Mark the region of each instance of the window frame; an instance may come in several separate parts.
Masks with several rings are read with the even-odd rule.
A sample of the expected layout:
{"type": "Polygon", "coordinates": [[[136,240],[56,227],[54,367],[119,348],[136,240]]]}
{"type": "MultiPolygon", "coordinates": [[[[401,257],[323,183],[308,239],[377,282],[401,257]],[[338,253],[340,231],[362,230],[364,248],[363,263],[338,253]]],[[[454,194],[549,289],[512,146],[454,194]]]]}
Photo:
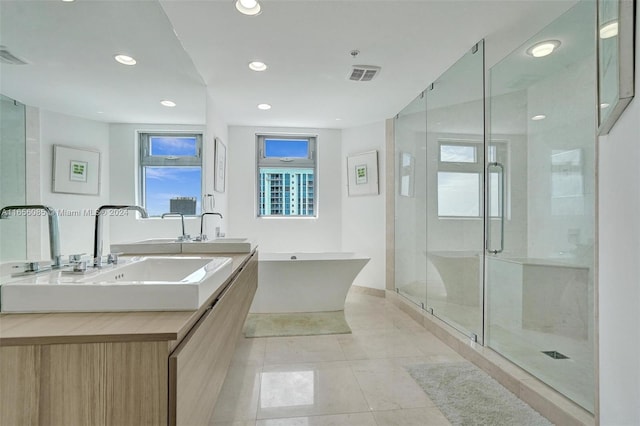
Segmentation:
{"type": "MultiPolygon", "coordinates": [[[[138,184],[139,204],[147,209],[146,202],[146,188],[145,167],[179,167],[200,168],[200,193],[197,198],[200,202],[200,206],[202,210],[202,194],[204,186],[204,177],[205,173],[203,161],[203,133],[195,131],[184,131],[180,132],[170,131],[137,131],[138,147],[138,160],[137,162],[139,186],[138,184]],[[196,154],[192,156],[150,155],[151,148],[150,144],[153,137],[190,138],[195,138],[196,142],[196,154]]],[[[200,215],[197,211],[194,215],[189,215],[189,217],[200,215]]]]}
{"type": "Polygon", "coordinates": [[[317,153],[317,135],[304,134],[256,133],[256,187],[254,200],[256,204],[255,213],[257,218],[264,219],[272,219],[276,218],[287,219],[316,219],[318,216],[318,176],[317,153]],[[313,211],[313,215],[271,214],[261,214],[261,205],[262,191],[260,175],[260,170],[265,168],[284,169],[311,169],[313,173],[313,203],[312,207],[313,211]],[[298,157],[265,157],[265,142],[272,139],[283,140],[306,140],[308,143],[308,152],[306,158],[298,157]]]}
{"type": "MultiPolygon", "coordinates": [[[[490,155],[488,151],[492,146],[495,147],[495,157],[494,161],[499,161],[505,166],[505,215],[509,218],[510,207],[509,176],[509,172],[506,168],[508,162],[509,150],[508,141],[503,140],[491,141],[488,145],[486,153],[485,150],[484,141],[480,140],[460,139],[449,139],[443,138],[438,140],[438,167],[436,173],[436,212],[438,219],[446,220],[483,219],[481,218],[489,212],[485,212],[485,187],[491,184],[489,176],[486,176],[485,169],[487,162],[485,159],[490,155]],[[479,175],[478,199],[479,213],[477,216],[461,216],[439,215],[439,187],[438,174],[441,172],[458,173],[466,173],[479,175]],[[444,145],[472,146],[475,150],[475,162],[466,162],[442,161],[442,154],[441,147],[444,145]]],[[[490,219],[495,219],[499,216],[490,216],[490,219]]]]}

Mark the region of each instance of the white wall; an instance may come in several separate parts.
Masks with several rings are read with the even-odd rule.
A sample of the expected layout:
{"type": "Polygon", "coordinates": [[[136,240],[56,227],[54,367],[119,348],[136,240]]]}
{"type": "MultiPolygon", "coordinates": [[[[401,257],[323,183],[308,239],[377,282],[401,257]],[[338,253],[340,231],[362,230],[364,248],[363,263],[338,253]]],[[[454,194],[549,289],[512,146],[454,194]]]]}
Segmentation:
{"type": "MultiPolygon", "coordinates": [[[[215,199],[215,205],[213,211],[223,214],[222,220],[216,216],[205,216],[205,232],[211,239],[215,234],[215,227],[220,227],[221,232],[226,233],[228,226],[228,204],[229,182],[226,183],[224,192],[214,192],[214,153],[215,155],[214,142],[217,137],[227,148],[227,169],[229,163],[228,159],[229,155],[229,138],[228,127],[216,105],[213,96],[208,93],[207,100],[205,146],[205,155],[207,166],[205,169],[205,194],[213,194],[215,199]]],[[[229,174],[227,170],[227,181],[229,178],[229,174]]]]}
{"type": "Polygon", "coordinates": [[[248,236],[258,243],[262,252],[313,251],[339,251],[341,247],[342,216],[341,209],[342,186],[340,169],[341,163],[341,131],[326,129],[251,127],[238,127],[230,126],[228,141],[228,233],[235,236],[248,236]],[[318,211],[318,218],[256,218],[256,133],[310,134],[317,135],[318,173],[317,183],[318,211]]]}
{"type": "Polygon", "coordinates": [[[351,251],[367,256],[371,259],[354,281],[355,285],[380,289],[385,289],[385,185],[386,179],[385,172],[385,122],[380,122],[355,128],[346,129],[342,130],[342,159],[340,163],[342,172],[342,251],[351,251]],[[378,153],[379,187],[380,191],[379,195],[349,197],[347,190],[347,176],[346,159],[348,155],[377,149],[378,153]]]}
{"type": "MultiPolygon", "coordinates": [[[[31,163],[27,162],[27,175],[35,174],[40,176],[40,202],[59,210],[60,240],[60,248],[63,255],[83,253],[91,253],[93,244],[94,216],[83,213],[87,209],[94,209],[109,201],[109,126],[105,123],[61,114],[41,109],[39,112],[40,138],[39,142],[40,154],[39,171],[33,171],[31,163]],[[101,183],[99,195],[81,195],[56,193],[52,192],[53,146],[55,144],[101,152],[101,183]],[[73,216],[77,212],[79,216],[73,216]]],[[[49,259],[48,226],[43,219],[41,254],[41,259],[49,259]]],[[[38,120],[38,113],[27,114],[28,120],[38,120]]],[[[35,123],[28,123],[28,127],[34,127],[35,123]]],[[[29,145],[34,141],[27,141],[29,145]]]]}
{"type": "MultiPolygon", "coordinates": [[[[600,331],[599,353],[600,359],[600,424],[604,426],[640,425],[640,115],[640,32],[636,31],[636,75],[635,84],[636,96],[608,136],[600,138],[599,179],[599,323],[600,331]]],[[[636,22],[640,22],[640,8],[636,7],[636,22]]]]}
{"type": "MultiPolygon", "coordinates": [[[[111,124],[109,128],[110,178],[110,196],[107,204],[141,205],[138,196],[138,148],[137,131],[185,131],[204,132],[205,126],[183,125],[131,124],[111,124]]],[[[177,237],[181,233],[179,218],[166,219],[154,218],[142,220],[136,218],[137,214],[132,212],[126,217],[110,217],[105,222],[105,226],[109,221],[109,232],[104,232],[104,252],[108,252],[108,245],[112,242],[129,242],[149,238],[166,238],[177,237]]],[[[203,138],[205,177],[209,166],[213,168],[212,150],[209,139],[206,134],[203,138]]],[[[199,232],[200,223],[199,218],[185,218],[186,233],[196,236],[199,232]]],[[[208,193],[209,179],[205,179],[205,186],[203,192],[208,193]]]]}

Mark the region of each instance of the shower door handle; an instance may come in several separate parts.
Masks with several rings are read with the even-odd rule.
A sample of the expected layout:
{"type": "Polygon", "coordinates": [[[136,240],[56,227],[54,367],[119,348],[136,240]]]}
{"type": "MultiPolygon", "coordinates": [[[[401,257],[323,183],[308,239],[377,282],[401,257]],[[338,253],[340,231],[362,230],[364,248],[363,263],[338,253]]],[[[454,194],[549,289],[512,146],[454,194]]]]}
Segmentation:
{"type": "Polygon", "coordinates": [[[487,196],[486,219],[487,217],[486,247],[487,251],[492,254],[497,254],[503,252],[504,248],[504,236],[505,214],[505,186],[504,165],[498,162],[489,162],[487,168],[487,179],[489,183],[487,186],[487,196]],[[493,248],[491,242],[491,216],[490,212],[491,178],[491,170],[494,168],[498,170],[499,178],[499,192],[500,190],[499,201],[500,227],[500,241],[499,248],[493,248]]]}

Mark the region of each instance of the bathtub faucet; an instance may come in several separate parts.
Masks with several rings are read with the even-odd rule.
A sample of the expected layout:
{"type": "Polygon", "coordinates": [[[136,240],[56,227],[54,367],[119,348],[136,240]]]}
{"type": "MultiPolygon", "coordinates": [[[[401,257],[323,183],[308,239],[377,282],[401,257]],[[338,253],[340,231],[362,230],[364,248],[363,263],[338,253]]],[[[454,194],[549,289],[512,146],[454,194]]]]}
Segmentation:
{"type": "Polygon", "coordinates": [[[178,237],[178,240],[182,242],[191,240],[190,239],[190,235],[186,234],[185,229],[184,216],[182,213],[174,212],[168,212],[170,213],[165,213],[161,216],[162,218],[175,216],[179,216],[181,219],[181,223],[182,235],[178,237]]]}
{"type": "MultiPolygon", "coordinates": [[[[19,211],[23,210],[27,211],[31,210],[44,211],[48,217],[49,239],[50,252],[52,263],[51,267],[54,269],[60,268],[62,266],[60,250],[60,238],[58,216],[56,211],[51,207],[43,205],[19,205],[15,206],[7,206],[0,209],[0,220],[11,211],[19,211]]],[[[29,213],[25,213],[28,217],[29,213]]]]}
{"type": "MultiPolygon", "coordinates": [[[[199,241],[205,241],[209,238],[203,233],[204,217],[207,215],[215,215],[220,217],[220,219],[224,219],[223,218],[222,214],[215,212],[206,212],[201,214],[200,232],[199,241]]],[[[216,238],[220,235],[216,234],[216,238]]]]}
{"type": "Polygon", "coordinates": [[[102,261],[103,242],[102,237],[102,218],[108,211],[117,210],[131,210],[138,211],[142,218],[148,218],[148,215],[145,209],[139,206],[133,205],[103,205],[96,210],[95,217],[93,263],[94,267],[102,267],[102,261]]]}

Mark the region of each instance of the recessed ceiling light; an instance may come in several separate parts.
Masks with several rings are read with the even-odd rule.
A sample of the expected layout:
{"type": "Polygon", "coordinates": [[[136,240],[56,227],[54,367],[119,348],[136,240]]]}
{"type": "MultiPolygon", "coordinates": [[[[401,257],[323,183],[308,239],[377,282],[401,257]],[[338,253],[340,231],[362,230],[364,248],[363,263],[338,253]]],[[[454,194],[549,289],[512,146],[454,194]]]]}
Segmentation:
{"type": "Polygon", "coordinates": [[[611,105],[608,103],[601,103],[600,106],[600,108],[605,109],[603,108],[607,108],[611,105]]]}
{"type": "Polygon", "coordinates": [[[160,102],[162,106],[169,107],[175,107],[176,105],[176,103],[170,100],[163,100],[160,102]]]}
{"type": "Polygon", "coordinates": [[[543,57],[548,55],[552,53],[556,49],[561,45],[560,41],[556,40],[548,40],[536,44],[527,49],[527,54],[528,54],[534,57],[543,57]]]}
{"type": "Polygon", "coordinates": [[[270,104],[262,103],[257,105],[258,109],[263,110],[267,110],[271,109],[272,106],[270,104]]]}
{"type": "Polygon", "coordinates": [[[61,0],[64,2],[72,2],[75,0],[61,0]]]}
{"type": "Polygon", "coordinates": [[[235,4],[236,9],[240,12],[246,15],[253,16],[257,15],[261,13],[261,7],[257,0],[237,0],[235,4]]]}
{"type": "Polygon", "coordinates": [[[343,118],[337,118],[334,120],[339,121],[343,120],[341,119],[343,118]]]}
{"type": "Polygon", "coordinates": [[[138,62],[132,57],[127,55],[119,54],[114,56],[114,59],[118,62],[125,65],[134,65],[138,62]]]}
{"type": "Polygon", "coordinates": [[[263,71],[267,69],[267,65],[265,63],[258,61],[254,61],[249,63],[249,68],[254,71],[263,71]]]}
{"type": "Polygon", "coordinates": [[[103,114],[105,112],[101,111],[98,111],[95,113],[99,114],[103,114]]]}
{"type": "Polygon", "coordinates": [[[618,22],[619,21],[615,20],[607,23],[602,26],[599,31],[599,35],[601,39],[605,39],[613,37],[618,35],[618,22]]]}
{"type": "Polygon", "coordinates": [[[540,114],[541,115],[536,115],[532,117],[531,116],[531,120],[536,121],[542,120],[546,118],[546,115],[540,114]]]}

